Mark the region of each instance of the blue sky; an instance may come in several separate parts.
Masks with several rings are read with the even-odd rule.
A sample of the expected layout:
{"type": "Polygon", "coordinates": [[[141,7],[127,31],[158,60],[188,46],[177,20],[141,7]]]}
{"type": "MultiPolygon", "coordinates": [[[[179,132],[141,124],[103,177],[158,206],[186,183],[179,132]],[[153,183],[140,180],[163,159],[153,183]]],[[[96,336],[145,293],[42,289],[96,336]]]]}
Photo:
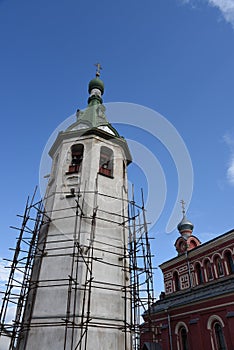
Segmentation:
{"type": "MultiPolygon", "coordinates": [[[[188,216],[195,226],[194,233],[203,242],[233,228],[234,155],[234,0],[148,0],[144,2],[129,0],[110,1],[46,0],[36,1],[0,0],[0,67],[1,163],[1,183],[0,257],[9,257],[8,248],[15,245],[15,232],[8,228],[18,224],[16,214],[22,213],[27,197],[38,183],[40,158],[47,140],[56,127],[77,110],[87,107],[87,84],[95,75],[94,63],[98,61],[103,65],[102,76],[105,86],[104,102],[126,102],[142,105],[158,112],[174,126],[185,142],[192,161],[194,174],[194,185],[192,199],[188,209],[188,216]]],[[[154,263],[157,265],[176,255],[174,243],[178,235],[177,229],[167,235],[165,228],[175,203],[178,184],[175,166],[164,145],[151,139],[142,131],[120,125],[121,134],[135,140],[151,150],[163,168],[167,185],[166,202],[161,216],[150,233],[155,237],[152,248],[155,255],[154,263]]],[[[144,170],[132,165],[129,172],[131,182],[135,182],[137,189],[147,181],[147,174],[143,176],[144,170]]],[[[162,289],[162,275],[156,271],[156,289],[162,289]]]]}

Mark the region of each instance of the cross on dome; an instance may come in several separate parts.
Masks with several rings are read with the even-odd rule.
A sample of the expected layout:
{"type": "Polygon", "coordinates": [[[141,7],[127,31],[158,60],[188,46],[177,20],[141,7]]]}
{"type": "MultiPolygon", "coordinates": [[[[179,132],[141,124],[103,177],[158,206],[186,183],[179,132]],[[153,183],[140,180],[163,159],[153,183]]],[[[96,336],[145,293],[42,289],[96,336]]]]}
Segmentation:
{"type": "Polygon", "coordinates": [[[185,215],[185,201],[183,199],[179,202],[181,203],[183,216],[185,215]]]}
{"type": "Polygon", "coordinates": [[[100,71],[103,69],[100,63],[97,63],[95,64],[96,68],[96,77],[99,77],[100,75],[100,71]]]}

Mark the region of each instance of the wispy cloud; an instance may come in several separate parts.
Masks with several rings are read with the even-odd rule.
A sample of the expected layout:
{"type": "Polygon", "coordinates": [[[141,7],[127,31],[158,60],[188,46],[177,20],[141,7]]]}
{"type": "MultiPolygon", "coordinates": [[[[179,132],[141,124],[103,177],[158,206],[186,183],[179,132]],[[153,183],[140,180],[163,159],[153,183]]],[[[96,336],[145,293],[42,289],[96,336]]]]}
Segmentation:
{"type": "MultiPolygon", "coordinates": [[[[11,263],[0,258],[0,290],[5,293],[6,287],[6,283],[8,282],[11,263]]],[[[14,304],[10,302],[8,305],[5,316],[4,324],[10,325],[15,318],[16,308],[15,302],[14,304]]],[[[4,336],[0,336],[0,350],[8,350],[10,341],[9,337],[4,336]]],[[[16,281],[15,284],[12,290],[10,291],[15,294],[13,295],[19,294],[20,288],[20,282],[18,286],[16,281]]],[[[16,280],[21,281],[22,279],[22,273],[16,271],[16,272],[15,276],[16,280]]],[[[1,303],[1,297],[0,299],[0,305],[1,303]]]]}
{"type": "Polygon", "coordinates": [[[229,163],[227,171],[227,178],[230,184],[234,186],[234,156],[233,154],[232,158],[229,163]]]}
{"type": "MultiPolygon", "coordinates": [[[[207,4],[213,7],[215,7],[219,9],[224,19],[234,27],[234,0],[206,0],[207,4]]],[[[194,0],[181,0],[182,4],[190,4],[194,6],[194,0]]]]}
{"type": "Polygon", "coordinates": [[[221,12],[226,21],[232,24],[233,28],[234,26],[234,0],[208,0],[208,1],[210,5],[218,8],[221,12]]]}
{"type": "MultiPolygon", "coordinates": [[[[5,285],[8,280],[9,273],[9,269],[5,267],[9,267],[9,263],[0,258],[0,289],[1,291],[5,291],[5,285]]],[[[9,345],[10,339],[7,337],[1,336],[0,339],[0,350],[5,350],[9,349],[9,345]]],[[[10,307],[7,316],[7,321],[10,320],[10,321],[12,320],[12,316],[15,312],[15,305],[14,307],[10,307]]]]}
{"type": "Polygon", "coordinates": [[[6,268],[9,266],[9,263],[7,263],[3,260],[0,257],[0,286],[4,285],[7,282],[9,273],[9,269],[6,268]]]}
{"type": "Polygon", "coordinates": [[[234,136],[230,135],[230,133],[228,133],[224,135],[223,138],[224,141],[229,148],[230,150],[230,156],[229,161],[227,165],[227,169],[226,174],[227,179],[230,185],[234,186],[234,136]]]}
{"type": "MultiPolygon", "coordinates": [[[[11,266],[11,263],[0,258],[0,288],[1,292],[5,293],[6,289],[6,285],[9,279],[9,274],[11,266]]],[[[15,278],[14,282],[14,286],[12,287],[11,292],[15,295],[13,296],[19,295],[21,288],[21,283],[23,279],[23,272],[15,271],[14,278],[15,278]]],[[[9,302],[8,309],[6,315],[6,320],[4,320],[8,323],[12,321],[14,313],[15,313],[15,305],[16,299],[14,299],[14,303],[9,302]]],[[[1,346],[0,349],[1,350],[1,346]]]]}

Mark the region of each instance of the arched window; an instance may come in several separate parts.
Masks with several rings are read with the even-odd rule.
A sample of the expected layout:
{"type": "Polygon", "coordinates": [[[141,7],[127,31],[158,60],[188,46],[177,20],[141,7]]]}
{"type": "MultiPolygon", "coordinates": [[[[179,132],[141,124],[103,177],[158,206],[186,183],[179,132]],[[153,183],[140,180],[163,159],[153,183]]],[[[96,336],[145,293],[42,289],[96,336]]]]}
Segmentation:
{"type": "Polygon", "coordinates": [[[179,330],[179,336],[180,350],[187,350],[189,349],[188,345],[188,341],[187,332],[185,328],[186,327],[181,327],[179,330]]]}
{"type": "Polygon", "coordinates": [[[218,278],[219,277],[224,275],[223,265],[220,257],[218,256],[217,256],[214,261],[215,261],[215,265],[218,278]]]}
{"type": "Polygon", "coordinates": [[[207,328],[210,332],[211,338],[211,344],[212,350],[227,350],[224,333],[223,331],[224,327],[224,323],[220,316],[216,315],[213,315],[209,317],[207,324],[207,328]]]}
{"type": "Polygon", "coordinates": [[[186,239],[181,238],[181,241],[179,243],[179,253],[184,253],[187,249],[187,244],[185,240],[186,239]]]}
{"type": "Polygon", "coordinates": [[[202,268],[201,270],[201,266],[198,262],[195,266],[195,270],[197,282],[198,285],[202,284],[204,282],[203,277],[202,268]]]}
{"type": "Polygon", "coordinates": [[[205,267],[207,278],[208,281],[213,280],[213,272],[211,264],[209,260],[206,260],[205,265],[205,267]]]}
{"type": "Polygon", "coordinates": [[[179,278],[178,273],[176,270],[173,275],[174,287],[175,291],[179,291],[181,289],[180,286],[180,282],[179,278]]]}
{"type": "Polygon", "coordinates": [[[190,240],[189,243],[189,248],[190,250],[195,248],[197,246],[197,242],[196,244],[195,240],[190,240]]]}
{"type": "Polygon", "coordinates": [[[66,173],[75,173],[79,172],[81,168],[81,164],[83,159],[83,154],[84,146],[81,144],[76,144],[71,147],[71,163],[69,166],[69,171],[66,173]]]}
{"type": "Polygon", "coordinates": [[[126,172],[126,168],[125,161],[123,161],[123,179],[125,182],[126,172]]]}
{"type": "Polygon", "coordinates": [[[101,174],[109,177],[113,177],[113,151],[110,149],[102,145],[100,153],[99,172],[101,174]]]}
{"type": "Polygon", "coordinates": [[[215,340],[216,349],[219,350],[224,350],[228,349],[226,347],[225,339],[222,326],[221,325],[219,322],[215,322],[213,326],[213,332],[215,340]]]}
{"type": "Polygon", "coordinates": [[[232,255],[230,251],[226,251],[228,252],[225,252],[224,258],[226,263],[227,269],[228,274],[233,274],[234,272],[234,266],[233,259],[232,255]]]}

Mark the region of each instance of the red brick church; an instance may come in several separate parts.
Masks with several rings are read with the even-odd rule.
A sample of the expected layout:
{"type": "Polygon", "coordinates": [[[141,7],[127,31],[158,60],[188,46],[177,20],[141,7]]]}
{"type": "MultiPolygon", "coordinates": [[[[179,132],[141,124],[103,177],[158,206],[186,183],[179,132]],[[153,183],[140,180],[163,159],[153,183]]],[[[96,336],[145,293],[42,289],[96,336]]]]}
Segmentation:
{"type": "Polygon", "coordinates": [[[203,244],[193,234],[193,224],[188,221],[183,210],[183,218],[178,227],[181,236],[174,243],[179,256],[165,262],[160,265],[164,278],[165,292],[161,293],[160,297],[143,316],[145,322],[142,326],[141,345],[141,350],[234,350],[234,255],[234,229],[203,244]]]}

